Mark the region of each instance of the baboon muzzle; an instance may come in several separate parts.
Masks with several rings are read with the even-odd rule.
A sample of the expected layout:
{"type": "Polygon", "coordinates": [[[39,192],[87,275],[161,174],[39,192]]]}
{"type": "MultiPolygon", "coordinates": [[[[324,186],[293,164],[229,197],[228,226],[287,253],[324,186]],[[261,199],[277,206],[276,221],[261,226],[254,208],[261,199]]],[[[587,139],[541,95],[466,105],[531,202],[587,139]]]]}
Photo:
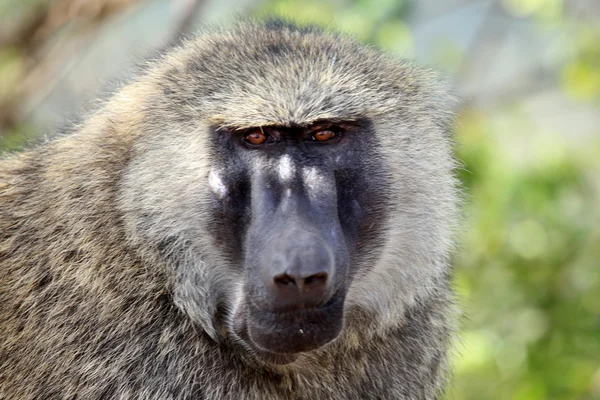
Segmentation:
{"type": "Polygon", "coordinates": [[[281,233],[274,236],[268,245],[259,261],[259,265],[264,283],[264,296],[266,301],[271,304],[271,310],[278,312],[284,312],[305,309],[317,308],[326,304],[332,294],[332,281],[335,270],[335,261],[332,248],[318,231],[306,229],[295,222],[281,233]]]}
{"type": "Polygon", "coordinates": [[[346,245],[338,218],[335,185],[332,173],[320,177],[322,183],[317,187],[310,187],[300,179],[291,180],[283,184],[265,175],[255,176],[252,182],[252,218],[246,242],[246,270],[245,300],[247,333],[250,340],[261,349],[276,353],[294,353],[316,349],[337,337],[343,325],[343,305],[345,293],[348,258],[346,245]]]}

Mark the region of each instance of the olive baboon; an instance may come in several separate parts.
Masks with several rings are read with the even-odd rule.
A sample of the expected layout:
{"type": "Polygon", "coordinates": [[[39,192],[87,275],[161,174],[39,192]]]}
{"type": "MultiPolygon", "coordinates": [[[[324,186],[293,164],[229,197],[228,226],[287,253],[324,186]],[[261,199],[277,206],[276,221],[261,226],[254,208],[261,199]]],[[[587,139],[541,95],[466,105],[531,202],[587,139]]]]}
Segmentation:
{"type": "Polygon", "coordinates": [[[445,381],[446,358],[455,320],[448,261],[458,204],[448,127],[448,96],[434,74],[344,38],[315,29],[274,22],[237,24],[233,29],[206,33],[157,61],[71,133],[0,162],[0,395],[2,399],[430,399],[439,398],[445,381]]]}

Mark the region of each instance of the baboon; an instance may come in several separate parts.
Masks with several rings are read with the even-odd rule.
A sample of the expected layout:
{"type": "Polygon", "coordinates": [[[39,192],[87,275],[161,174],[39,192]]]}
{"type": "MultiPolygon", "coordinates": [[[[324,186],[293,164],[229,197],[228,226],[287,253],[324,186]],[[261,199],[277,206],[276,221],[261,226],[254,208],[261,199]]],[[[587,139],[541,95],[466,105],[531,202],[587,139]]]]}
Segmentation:
{"type": "Polygon", "coordinates": [[[449,124],[451,120],[448,91],[435,74],[326,30],[274,21],[237,23],[233,28],[208,31],[156,60],[71,132],[0,161],[0,399],[438,399],[442,395],[456,317],[449,267],[458,204],[449,124]]]}

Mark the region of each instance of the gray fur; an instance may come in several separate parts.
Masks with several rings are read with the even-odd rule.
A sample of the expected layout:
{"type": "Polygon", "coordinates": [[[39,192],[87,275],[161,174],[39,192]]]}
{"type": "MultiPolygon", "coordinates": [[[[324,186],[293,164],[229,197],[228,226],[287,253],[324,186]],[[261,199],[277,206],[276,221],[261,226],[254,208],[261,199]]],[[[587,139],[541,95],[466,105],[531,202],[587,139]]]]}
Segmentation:
{"type": "Polygon", "coordinates": [[[446,375],[446,359],[455,322],[448,261],[457,212],[457,194],[448,128],[448,95],[434,73],[386,56],[348,39],[310,29],[241,24],[231,30],[206,33],[157,61],[131,85],[125,87],[74,133],[0,162],[0,399],[106,398],[125,399],[436,399],[441,395],[446,375]],[[393,185],[384,245],[366,255],[369,265],[354,279],[346,299],[344,332],[335,341],[285,366],[259,363],[227,327],[214,322],[218,312],[231,316],[239,306],[241,279],[231,268],[231,259],[215,249],[201,220],[208,218],[202,202],[211,188],[208,182],[213,155],[207,153],[210,128],[224,126],[240,128],[270,125],[305,124],[324,119],[354,119],[371,118],[393,185]]]}

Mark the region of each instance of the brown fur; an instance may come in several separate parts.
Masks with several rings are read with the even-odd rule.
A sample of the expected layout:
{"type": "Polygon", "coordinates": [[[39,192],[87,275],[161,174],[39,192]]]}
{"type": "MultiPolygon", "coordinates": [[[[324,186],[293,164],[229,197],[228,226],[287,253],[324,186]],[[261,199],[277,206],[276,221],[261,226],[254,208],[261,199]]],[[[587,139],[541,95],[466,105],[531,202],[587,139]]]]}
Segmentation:
{"type": "MultiPolygon", "coordinates": [[[[0,162],[0,399],[103,399],[437,399],[445,382],[446,358],[454,323],[448,261],[457,202],[448,134],[447,95],[432,73],[392,59],[352,41],[311,29],[243,24],[232,30],[207,33],[158,61],[71,134],[0,162]],[[220,312],[214,287],[226,277],[224,256],[212,250],[207,234],[194,222],[205,217],[197,203],[206,192],[211,155],[206,153],[209,127],[218,126],[247,127],[269,125],[303,124],[322,119],[352,119],[366,117],[372,119],[394,182],[394,198],[384,246],[375,252],[373,264],[356,278],[348,293],[345,328],[338,340],[283,367],[257,362],[222,325],[214,324],[214,314],[220,312]],[[167,238],[177,241],[185,253],[175,267],[160,250],[167,238]],[[181,268],[197,269],[192,289],[181,277],[181,268]]],[[[224,293],[226,310],[235,300],[233,293],[224,293]]]]}

